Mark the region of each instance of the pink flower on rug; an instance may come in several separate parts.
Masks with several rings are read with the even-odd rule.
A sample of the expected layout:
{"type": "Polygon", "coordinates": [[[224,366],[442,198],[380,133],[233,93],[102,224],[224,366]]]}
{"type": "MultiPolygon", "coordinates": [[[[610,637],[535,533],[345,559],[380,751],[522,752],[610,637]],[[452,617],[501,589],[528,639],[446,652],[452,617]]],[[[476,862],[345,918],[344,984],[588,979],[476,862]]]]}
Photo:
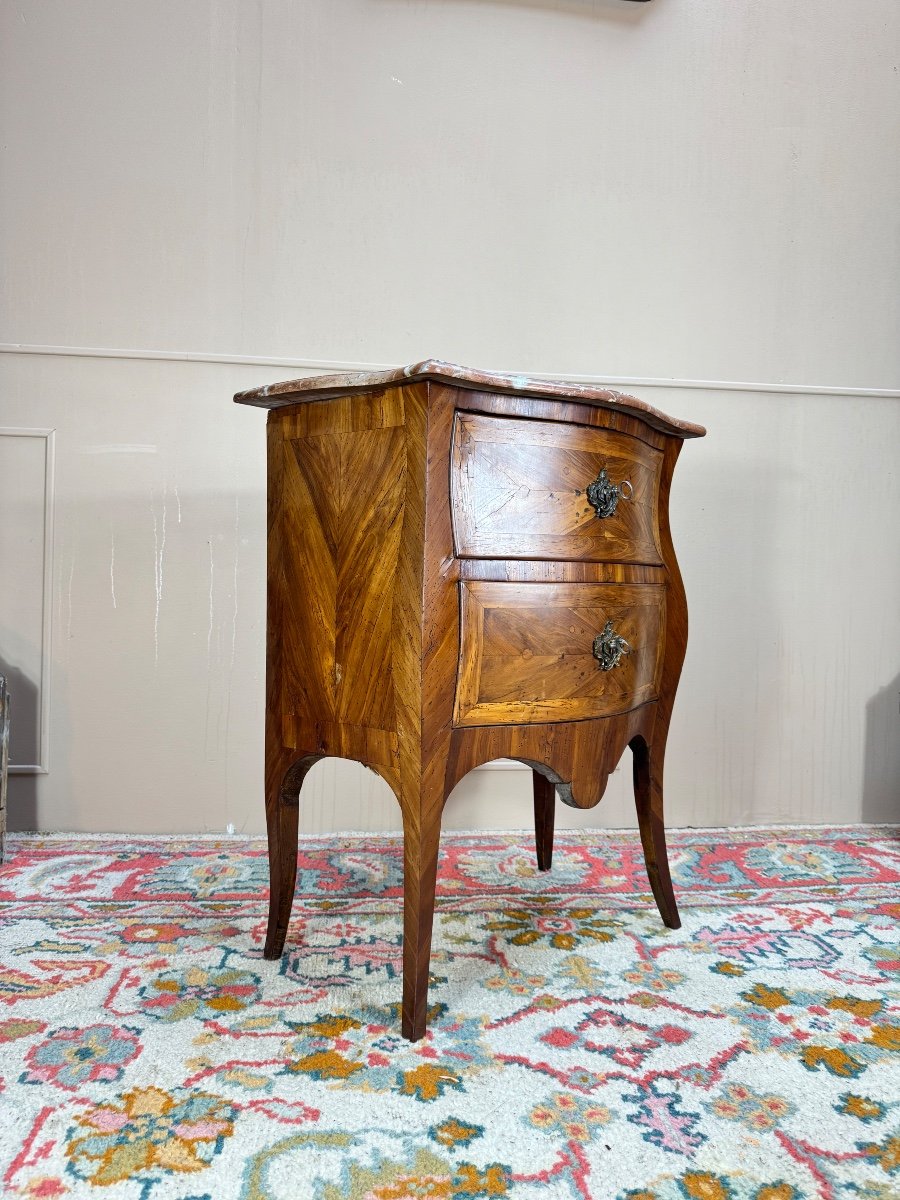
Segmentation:
{"type": "Polygon", "coordinates": [[[126,1113],[113,1109],[99,1109],[91,1121],[94,1128],[105,1133],[112,1133],[124,1127],[128,1122],[128,1117],[126,1113]]]}
{"type": "Polygon", "coordinates": [[[25,1058],[27,1069],[20,1078],[21,1083],[49,1083],[61,1088],[74,1091],[86,1082],[113,1082],[121,1078],[125,1066],[136,1058],[141,1050],[137,1029],[99,1024],[83,1028],[64,1028],[56,1030],[48,1039],[31,1048],[25,1058]]]}

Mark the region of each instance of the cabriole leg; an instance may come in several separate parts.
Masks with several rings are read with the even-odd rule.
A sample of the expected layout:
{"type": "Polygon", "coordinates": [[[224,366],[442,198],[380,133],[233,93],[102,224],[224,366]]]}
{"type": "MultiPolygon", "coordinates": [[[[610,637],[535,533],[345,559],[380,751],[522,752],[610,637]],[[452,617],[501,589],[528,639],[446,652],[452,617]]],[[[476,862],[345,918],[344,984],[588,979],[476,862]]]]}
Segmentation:
{"type": "Polygon", "coordinates": [[[637,816],[647,872],[652,892],[664,924],[669,928],[678,929],[681,924],[671,879],[667,854],[663,811],[663,788],[662,779],[665,741],[657,740],[649,747],[643,737],[637,737],[630,743],[633,754],[633,776],[637,816]]]}
{"type": "Polygon", "coordinates": [[[272,773],[266,796],[266,810],[270,880],[269,913],[264,958],[270,960],[278,959],[282,955],[290,918],[296,881],[298,840],[299,794],[305,776],[320,756],[312,755],[301,759],[284,772],[280,768],[272,773]]]}

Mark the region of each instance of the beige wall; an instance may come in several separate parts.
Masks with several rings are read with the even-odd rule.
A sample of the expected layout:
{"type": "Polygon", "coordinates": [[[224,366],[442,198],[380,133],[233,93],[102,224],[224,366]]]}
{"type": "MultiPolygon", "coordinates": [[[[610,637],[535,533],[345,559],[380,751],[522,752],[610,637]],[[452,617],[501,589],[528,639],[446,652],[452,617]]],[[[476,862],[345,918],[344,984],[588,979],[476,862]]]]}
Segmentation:
{"type": "MultiPolygon", "coordinates": [[[[263,414],[230,405],[233,390],[331,365],[400,363],[430,354],[486,367],[623,380],[660,407],[709,425],[709,438],[686,446],[676,477],[672,516],[691,606],[692,636],[666,764],[672,824],[881,820],[900,817],[900,288],[897,50],[900,13],[893,0],[650,1],[323,0],[216,3],[25,0],[0,10],[3,174],[0,399],[0,646],[15,680],[14,761],[42,768],[12,778],[9,821],[18,827],[153,830],[261,829],[264,518],[263,414]]],[[[313,769],[302,806],[305,829],[398,827],[398,809],[385,788],[359,766],[326,762],[313,769]]],[[[530,822],[529,773],[489,769],[470,775],[448,804],[447,825],[509,827],[530,822]]],[[[560,813],[571,823],[631,824],[627,763],[594,814],[560,813]]]]}

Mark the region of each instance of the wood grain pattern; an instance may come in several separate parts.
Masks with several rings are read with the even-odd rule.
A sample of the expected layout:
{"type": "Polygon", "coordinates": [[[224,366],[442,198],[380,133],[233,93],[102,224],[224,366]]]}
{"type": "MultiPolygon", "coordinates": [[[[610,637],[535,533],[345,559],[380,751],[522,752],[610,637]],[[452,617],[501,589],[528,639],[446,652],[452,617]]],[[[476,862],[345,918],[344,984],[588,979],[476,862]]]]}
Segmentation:
{"type": "Polygon", "coordinates": [[[288,639],[284,651],[285,711],[295,711],[300,717],[328,719],[343,723],[394,730],[396,724],[391,652],[393,601],[406,483],[405,435],[401,426],[285,440],[283,478],[285,506],[284,532],[293,553],[284,556],[282,582],[286,609],[309,626],[310,637],[288,639]],[[308,572],[309,562],[316,562],[315,573],[308,572]]]}
{"type": "Polygon", "coordinates": [[[528,724],[537,722],[582,720],[620,714],[656,698],[661,665],[666,589],[661,585],[466,582],[460,584],[462,641],[454,723],[460,725],[528,724]],[[616,668],[603,672],[592,652],[593,642],[609,620],[631,647],[616,668]]]}
{"type": "Polygon", "coordinates": [[[618,432],[550,421],[513,419],[458,412],[454,425],[451,488],[456,554],[461,558],[546,559],[556,561],[634,562],[657,565],[662,563],[657,523],[658,491],[662,452],[633,437],[618,432]],[[586,490],[596,479],[603,468],[614,486],[628,482],[633,494],[619,500],[615,513],[601,519],[588,501],[586,490]]]}
{"type": "Polygon", "coordinates": [[[568,398],[558,389],[536,395],[506,385],[484,392],[485,376],[475,372],[458,386],[430,368],[419,378],[376,387],[371,381],[334,395],[333,382],[281,392],[269,415],[266,801],[271,887],[265,957],[283,953],[296,877],[299,794],[306,774],[322,756],[353,757],[379,773],[394,791],[401,807],[404,836],[404,969],[401,1029],[413,1041],[425,1033],[430,952],[442,806],[455,785],[470,769],[494,758],[516,758],[532,767],[538,869],[551,868],[555,798],[584,809],[599,803],[609,775],[628,745],[633,750],[636,804],[651,886],[666,924],[679,920],[664,850],[662,767],[671,709],[686,644],[686,608],[668,523],[668,490],[683,435],[632,406],[626,410],[579,393],[568,398]],[[516,458],[516,443],[542,483],[544,497],[527,531],[535,558],[511,558],[509,545],[485,546],[487,558],[464,558],[455,554],[453,522],[465,529],[471,495],[462,487],[451,496],[451,449],[454,421],[499,435],[482,439],[516,458]],[[542,559],[543,538],[561,538],[569,555],[586,540],[577,520],[544,502],[572,469],[583,474],[597,448],[626,452],[631,470],[647,467],[640,500],[650,519],[627,530],[633,548],[652,530],[653,561],[616,561],[610,540],[603,559],[542,559]],[[632,647],[619,666],[601,673],[590,645],[608,619],[632,647]]]}

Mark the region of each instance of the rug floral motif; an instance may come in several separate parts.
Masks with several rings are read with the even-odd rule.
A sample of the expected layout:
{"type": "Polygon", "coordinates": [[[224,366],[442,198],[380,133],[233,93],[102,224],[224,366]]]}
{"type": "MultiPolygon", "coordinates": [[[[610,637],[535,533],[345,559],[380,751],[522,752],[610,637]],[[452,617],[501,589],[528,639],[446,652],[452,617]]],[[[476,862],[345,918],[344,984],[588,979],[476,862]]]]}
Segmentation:
{"type": "Polygon", "coordinates": [[[450,835],[443,838],[431,976],[429,1033],[414,1046],[400,1038],[402,850],[398,839],[358,836],[304,841],[293,918],[282,961],[262,960],[267,876],[264,840],[14,836],[0,885],[0,1194],[18,1197],[120,1197],[124,1200],[552,1200],[814,1200],[900,1198],[900,829],[846,828],[673,832],[669,853],[684,927],[665,930],[648,893],[639,842],[632,833],[560,833],[551,874],[538,873],[527,835],[450,835]]]}

